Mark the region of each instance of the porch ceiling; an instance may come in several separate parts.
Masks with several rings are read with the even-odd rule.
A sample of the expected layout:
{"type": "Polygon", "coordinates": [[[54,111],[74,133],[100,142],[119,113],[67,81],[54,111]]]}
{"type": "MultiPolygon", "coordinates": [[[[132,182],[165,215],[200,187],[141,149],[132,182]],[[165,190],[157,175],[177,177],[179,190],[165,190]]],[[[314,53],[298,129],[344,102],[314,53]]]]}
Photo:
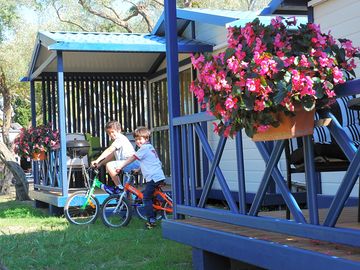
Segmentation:
{"type": "MultiPolygon", "coordinates": [[[[64,62],[64,72],[101,73],[148,73],[154,70],[152,68],[164,60],[166,51],[166,39],[157,35],[149,34],[108,33],[68,32],[39,32],[36,42],[36,44],[28,74],[28,79],[35,79],[41,76],[42,72],[57,72],[56,51],[62,51],[64,62]]],[[[179,53],[184,53],[212,51],[212,45],[179,37],[178,40],[178,47],[179,53]]]]}

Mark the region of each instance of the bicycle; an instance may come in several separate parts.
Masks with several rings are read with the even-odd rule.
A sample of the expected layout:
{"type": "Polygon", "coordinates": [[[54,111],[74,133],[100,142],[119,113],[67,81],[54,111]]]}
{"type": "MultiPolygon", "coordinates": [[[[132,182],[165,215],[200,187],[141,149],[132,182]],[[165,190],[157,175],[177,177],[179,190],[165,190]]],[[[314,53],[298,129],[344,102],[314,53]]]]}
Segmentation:
{"type": "Polygon", "coordinates": [[[95,188],[100,186],[102,183],[98,177],[99,172],[97,169],[90,167],[86,170],[85,165],[82,164],[82,172],[85,180],[85,184],[86,190],[78,191],[69,196],[65,204],[64,209],[64,214],[66,218],[70,223],[78,225],[84,225],[96,222],[96,220],[100,211],[100,204],[98,200],[94,194],[95,188]],[[88,176],[93,174],[95,175],[92,179],[88,176]]]}
{"type": "MultiPolygon", "coordinates": [[[[138,216],[147,221],[147,218],[142,214],[143,204],[142,200],[143,198],[143,194],[140,190],[133,186],[133,181],[135,176],[133,171],[130,173],[125,173],[127,180],[124,186],[124,192],[117,194],[109,196],[103,203],[101,210],[101,216],[103,223],[109,227],[117,228],[128,225],[132,217],[131,205],[133,206],[138,216]],[[127,197],[131,194],[133,203],[130,202],[128,198],[127,197]]],[[[163,191],[162,186],[164,185],[159,185],[155,190],[154,194],[153,205],[154,210],[156,214],[156,219],[160,220],[159,219],[163,218],[167,219],[171,217],[173,210],[172,199],[167,193],[163,191]]]]}

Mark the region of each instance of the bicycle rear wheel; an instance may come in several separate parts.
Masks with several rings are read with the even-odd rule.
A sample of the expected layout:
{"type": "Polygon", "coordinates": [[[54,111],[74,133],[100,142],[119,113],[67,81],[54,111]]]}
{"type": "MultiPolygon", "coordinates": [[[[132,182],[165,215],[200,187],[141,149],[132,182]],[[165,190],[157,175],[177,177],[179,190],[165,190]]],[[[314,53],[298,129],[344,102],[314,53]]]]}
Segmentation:
{"type": "Polygon", "coordinates": [[[168,202],[164,201],[162,207],[165,209],[161,211],[163,211],[163,215],[164,219],[172,219],[173,216],[172,207],[168,202]],[[171,212],[170,210],[171,208],[171,212]],[[166,210],[167,209],[169,210],[166,210]]]}
{"type": "MultiPolygon", "coordinates": [[[[147,217],[145,215],[144,209],[144,205],[142,199],[136,197],[134,201],[134,207],[137,214],[140,218],[147,221],[147,217]]],[[[159,220],[163,218],[162,213],[163,212],[155,209],[153,209],[155,213],[156,219],[157,220],[159,220]]],[[[156,204],[161,205],[161,201],[155,198],[153,201],[153,204],[156,204]]]]}
{"type": "Polygon", "coordinates": [[[79,191],[72,194],[67,200],[64,209],[64,213],[67,220],[71,223],[77,225],[84,225],[89,224],[95,222],[100,209],[100,205],[97,199],[94,195],[88,196],[86,191],[79,191]]]}
{"type": "Polygon", "coordinates": [[[130,204],[127,198],[123,197],[122,198],[120,202],[119,198],[120,200],[120,195],[113,195],[106,198],[104,202],[102,207],[101,216],[103,222],[106,226],[110,227],[117,228],[128,225],[131,219],[132,215],[130,204]]]}

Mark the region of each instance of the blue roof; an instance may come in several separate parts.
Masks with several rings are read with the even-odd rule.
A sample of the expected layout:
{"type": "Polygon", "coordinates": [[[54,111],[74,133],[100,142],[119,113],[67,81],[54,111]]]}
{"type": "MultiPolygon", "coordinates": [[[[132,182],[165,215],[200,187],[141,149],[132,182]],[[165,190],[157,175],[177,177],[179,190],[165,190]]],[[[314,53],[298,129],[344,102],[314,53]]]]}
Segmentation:
{"type": "MultiPolygon", "coordinates": [[[[75,51],[119,52],[166,52],[166,41],[165,37],[158,36],[150,34],[118,33],[102,33],[80,32],[39,32],[38,38],[42,45],[45,46],[50,50],[75,51]]],[[[179,53],[192,52],[197,52],[212,51],[212,45],[203,43],[195,40],[190,40],[183,38],[178,38],[179,53]]]]}
{"type": "MultiPolygon", "coordinates": [[[[240,19],[227,24],[227,27],[231,26],[234,27],[242,27],[246,25],[249,21],[250,20],[240,19]]],[[[266,25],[270,24],[272,19],[276,17],[274,16],[260,16],[256,17],[260,20],[260,22],[266,25]]],[[[305,24],[308,22],[308,18],[306,17],[296,17],[297,21],[297,25],[301,24],[305,24]]],[[[297,28],[293,26],[292,26],[291,28],[297,28]]]]}
{"type": "MultiPolygon", "coordinates": [[[[250,11],[245,11],[223,10],[218,10],[202,9],[193,8],[189,9],[177,9],[177,27],[178,33],[182,29],[191,21],[199,22],[204,23],[221,26],[225,26],[226,24],[238,19],[252,19],[257,16],[258,12],[250,11]]],[[[159,19],[152,32],[150,33],[162,36],[165,34],[164,21],[164,14],[162,14],[159,19]]]]}
{"type": "Polygon", "coordinates": [[[272,0],[268,5],[267,7],[263,9],[259,15],[261,16],[265,16],[278,14],[285,15],[307,15],[307,0],[272,0]]]}

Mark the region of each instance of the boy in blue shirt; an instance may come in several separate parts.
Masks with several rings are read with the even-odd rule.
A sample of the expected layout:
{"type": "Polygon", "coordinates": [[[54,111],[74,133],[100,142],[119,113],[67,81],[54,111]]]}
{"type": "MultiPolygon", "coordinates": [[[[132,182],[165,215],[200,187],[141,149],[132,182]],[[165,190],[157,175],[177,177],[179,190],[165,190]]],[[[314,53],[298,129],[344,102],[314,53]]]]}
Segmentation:
{"type": "Polygon", "coordinates": [[[130,157],[117,168],[119,170],[131,163],[135,161],[139,161],[142,174],[145,180],[146,184],[145,189],[143,193],[144,197],[143,198],[145,216],[149,219],[145,226],[149,229],[151,229],[156,225],[155,222],[156,220],[152,205],[153,203],[153,194],[156,187],[165,181],[165,177],[164,173],[162,169],[162,164],[158,156],[156,151],[149,141],[151,133],[149,129],[141,126],[136,129],[133,134],[136,144],[139,148],[134,155],[130,157]]]}

